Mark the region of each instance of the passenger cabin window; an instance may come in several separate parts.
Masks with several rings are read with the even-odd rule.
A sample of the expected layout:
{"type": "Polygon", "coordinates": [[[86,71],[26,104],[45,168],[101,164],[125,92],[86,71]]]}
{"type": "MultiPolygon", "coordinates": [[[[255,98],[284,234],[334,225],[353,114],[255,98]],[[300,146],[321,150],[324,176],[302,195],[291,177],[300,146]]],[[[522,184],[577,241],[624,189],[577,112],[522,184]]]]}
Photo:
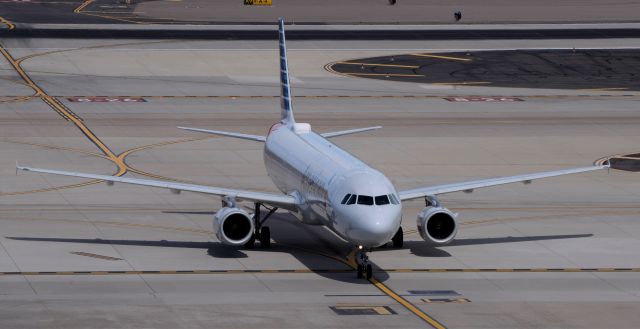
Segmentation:
{"type": "Polygon", "coordinates": [[[372,205],[374,204],[374,200],[372,196],[360,195],[358,197],[357,203],[361,205],[372,205]]]}
{"type": "Polygon", "coordinates": [[[356,202],[357,195],[353,194],[353,196],[352,194],[346,204],[349,205],[355,204],[356,202]]]}
{"type": "Polygon", "coordinates": [[[375,199],[375,204],[378,205],[386,205],[390,203],[389,198],[387,195],[382,195],[380,196],[376,196],[375,199]]]}
{"type": "Polygon", "coordinates": [[[346,204],[346,203],[349,199],[351,195],[352,194],[349,194],[345,195],[345,196],[341,202],[341,204],[346,204]]]}
{"type": "Polygon", "coordinates": [[[391,203],[395,204],[396,205],[400,204],[399,203],[399,202],[395,195],[394,194],[390,194],[389,197],[391,201],[391,203]]]}

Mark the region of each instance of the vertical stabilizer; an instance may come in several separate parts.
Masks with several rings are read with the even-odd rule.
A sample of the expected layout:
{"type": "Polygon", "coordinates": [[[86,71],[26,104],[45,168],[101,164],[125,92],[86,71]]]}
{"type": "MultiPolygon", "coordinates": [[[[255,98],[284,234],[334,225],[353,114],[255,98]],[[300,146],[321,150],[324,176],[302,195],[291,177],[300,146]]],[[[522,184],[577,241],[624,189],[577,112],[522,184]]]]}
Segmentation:
{"type": "Polygon", "coordinates": [[[293,115],[291,102],[290,83],[286,50],[286,46],[284,26],[284,19],[279,17],[279,47],[280,69],[281,98],[281,121],[291,127],[295,122],[293,115]]]}

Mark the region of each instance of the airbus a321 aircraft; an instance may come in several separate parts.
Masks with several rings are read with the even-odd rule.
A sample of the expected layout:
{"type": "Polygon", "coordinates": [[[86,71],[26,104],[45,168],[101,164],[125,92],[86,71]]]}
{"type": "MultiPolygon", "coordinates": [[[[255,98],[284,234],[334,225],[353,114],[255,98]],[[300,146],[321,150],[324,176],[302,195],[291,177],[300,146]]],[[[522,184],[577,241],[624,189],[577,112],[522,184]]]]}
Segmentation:
{"type": "Polygon", "coordinates": [[[458,230],[457,215],[441,205],[436,196],[441,194],[462,191],[468,192],[480,188],[518,182],[529,183],[535,179],[600,170],[610,165],[593,166],[416,188],[416,189],[398,191],[386,176],[329,141],[330,138],[381,128],[373,127],[317,134],[312,131],[309,123],[296,123],[292,110],[284,27],[284,21],[279,19],[280,82],[281,86],[281,119],[271,127],[267,136],[260,136],[194,128],[178,127],[188,130],[250,140],[264,143],[264,162],[269,176],[282,194],[269,193],[162,181],[22,167],[17,168],[22,170],[45,173],[164,188],[176,191],[188,191],[221,196],[224,206],[214,215],[213,228],[217,239],[227,245],[253,247],[257,238],[262,247],[270,247],[270,229],[262,224],[279,208],[287,210],[305,224],[326,226],[343,239],[359,248],[357,276],[371,278],[372,268],[368,261],[367,251],[392,241],[395,248],[403,246],[403,233],[401,222],[403,201],[424,198],[427,206],[417,215],[417,226],[420,236],[428,243],[435,246],[445,245],[454,239],[458,230]],[[250,213],[237,206],[240,200],[254,203],[254,212],[250,213]],[[266,214],[261,214],[261,208],[268,210],[266,214]]]}

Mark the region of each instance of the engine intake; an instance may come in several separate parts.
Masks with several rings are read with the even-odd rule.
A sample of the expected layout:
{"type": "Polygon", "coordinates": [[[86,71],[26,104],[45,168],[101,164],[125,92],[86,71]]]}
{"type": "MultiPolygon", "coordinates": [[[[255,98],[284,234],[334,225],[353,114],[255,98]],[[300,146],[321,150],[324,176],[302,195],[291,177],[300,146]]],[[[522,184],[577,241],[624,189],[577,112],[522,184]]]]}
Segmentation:
{"type": "Polygon", "coordinates": [[[456,236],[458,228],[457,219],[456,221],[457,215],[453,213],[447,208],[430,206],[425,208],[417,215],[417,222],[418,230],[422,238],[431,245],[436,246],[442,246],[451,242],[456,236]]]}
{"type": "Polygon", "coordinates": [[[223,207],[215,214],[213,222],[213,229],[218,240],[227,245],[236,246],[240,246],[246,244],[251,237],[254,231],[254,221],[252,220],[252,216],[242,209],[234,207],[223,207]]]}

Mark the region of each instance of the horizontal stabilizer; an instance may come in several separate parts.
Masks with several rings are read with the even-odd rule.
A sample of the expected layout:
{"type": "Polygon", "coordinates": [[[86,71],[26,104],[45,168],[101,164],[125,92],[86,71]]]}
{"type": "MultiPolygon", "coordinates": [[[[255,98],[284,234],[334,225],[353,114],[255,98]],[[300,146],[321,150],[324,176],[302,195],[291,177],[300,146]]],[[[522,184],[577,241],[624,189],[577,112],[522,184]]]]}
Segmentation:
{"type": "Polygon", "coordinates": [[[323,138],[328,138],[347,135],[374,130],[382,128],[382,126],[373,126],[375,127],[359,128],[355,129],[332,132],[331,132],[320,134],[323,138]]]}
{"type": "Polygon", "coordinates": [[[205,133],[218,135],[232,137],[242,139],[257,141],[264,142],[266,141],[266,137],[262,136],[246,134],[242,134],[238,133],[221,131],[196,128],[182,127],[177,127],[177,128],[190,131],[202,132],[205,133]]]}

